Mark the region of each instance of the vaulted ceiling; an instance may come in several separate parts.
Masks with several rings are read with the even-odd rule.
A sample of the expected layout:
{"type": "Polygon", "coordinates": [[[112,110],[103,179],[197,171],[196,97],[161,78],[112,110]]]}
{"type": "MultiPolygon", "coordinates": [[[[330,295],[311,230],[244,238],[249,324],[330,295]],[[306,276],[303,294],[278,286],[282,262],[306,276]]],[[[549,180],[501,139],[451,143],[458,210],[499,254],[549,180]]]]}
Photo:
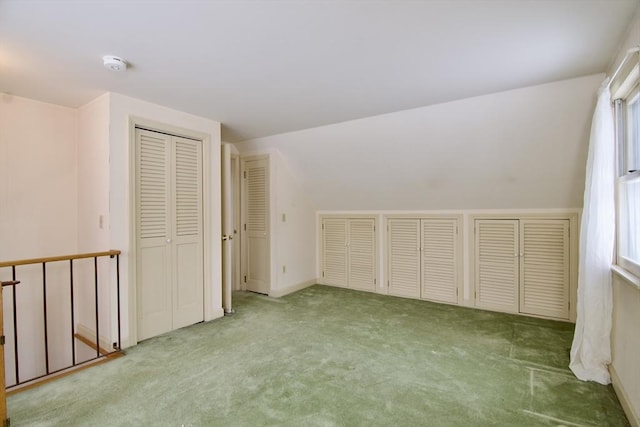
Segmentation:
{"type": "Polygon", "coordinates": [[[547,0],[306,1],[108,0],[0,0],[0,91],[71,107],[80,106],[109,90],[223,122],[223,139],[233,142],[522,87],[606,71],[639,0],[547,0]],[[127,73],[112,73],[101,66],[104,54],[119,55],[131,64],[127,73]]]}

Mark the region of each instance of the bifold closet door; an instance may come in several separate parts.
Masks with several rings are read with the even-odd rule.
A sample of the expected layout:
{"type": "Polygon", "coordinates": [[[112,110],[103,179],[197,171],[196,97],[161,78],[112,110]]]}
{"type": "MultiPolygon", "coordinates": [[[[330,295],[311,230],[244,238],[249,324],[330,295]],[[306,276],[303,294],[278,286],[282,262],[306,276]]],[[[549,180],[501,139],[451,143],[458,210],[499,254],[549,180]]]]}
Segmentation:
{"type": "Polygon", "coordinates": [[[323,263],[323,283],[336,286],[347,287],[348,279],[347,256],[347,219],[341,218],[325,218],[322,223],[323,263]]]}
{"type": "Polygon", "coordinates": [[[422,219],[421,223],[422,273],[421,281],[422,285],[421,298],[441,302],[458,303],[458,254],[457,219],[422,219]]]}
{"type": "Polygon", "coordinates": [[[569,221],[550,219],[536,220],[522,219],[520,223],[521,246],[520,255],[520,312],[528,314],[540,315],[564,319],[569,319],[569,221]]]}
{"type": "Polygon", "coordinates": [[[138,339],[142,340],[177,328],[202,321],[204,317],[202,198],[202,142],[146,130],[136,129],[136,220],[137,242],[136,266],[138,339]]]}
{"type": "Polygon", "coordinates": [[[348,219],[348,287],[361,290],[375,291],[376,286],[375,257],[376,252],[375,247],[375,220],[367,218],[365,219],[348,219]]]}
{"type": "Polygon", "coordinates": [[[416,298],[420,298],[421,288],[421,261],[420,220],[416,219],[389,219],[387,223],[388,227],[388,286],[390,295],[416,298]]]}
{"type": "Polygon", "coordinates": [[[475,220],[475,302],[477,307],[510,312],[518,312],[519,298],[519,220],[475,220]]]}

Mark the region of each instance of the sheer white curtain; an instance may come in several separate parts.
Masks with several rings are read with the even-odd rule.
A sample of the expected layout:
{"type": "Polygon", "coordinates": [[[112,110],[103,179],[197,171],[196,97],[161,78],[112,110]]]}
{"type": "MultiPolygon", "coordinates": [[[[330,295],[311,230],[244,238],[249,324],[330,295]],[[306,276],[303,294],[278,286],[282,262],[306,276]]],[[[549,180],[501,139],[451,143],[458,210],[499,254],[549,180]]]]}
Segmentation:
{"type": "Polygon", "coordinates": [[[612,319],[611,267],[613,253],[615,229],[614,175],[615,153],[613,113],[607,79],[598,92],[598,99],[592,122],[588,155],[582,220],[581,225],[578,281],[577,318],[571,352],[570,368],[578,378],[606,384],[610,383],[610,377],[607,365],[611,362],[610,336],[612,319]]]}

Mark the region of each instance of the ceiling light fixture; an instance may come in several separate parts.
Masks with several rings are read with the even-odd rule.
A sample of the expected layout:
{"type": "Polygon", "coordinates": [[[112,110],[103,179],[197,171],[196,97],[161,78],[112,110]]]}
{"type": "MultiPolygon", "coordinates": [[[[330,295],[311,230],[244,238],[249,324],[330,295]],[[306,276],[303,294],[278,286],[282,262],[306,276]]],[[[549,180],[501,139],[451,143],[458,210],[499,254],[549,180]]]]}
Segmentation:
{"type": "Polygon", "coordinates": [[[122,71],[126,70],[127,66],[127,62],[118,57],[110,55],[105,55],[107,56],[103,56],[103,61],[104,67],[112,71],[122,71]]]}

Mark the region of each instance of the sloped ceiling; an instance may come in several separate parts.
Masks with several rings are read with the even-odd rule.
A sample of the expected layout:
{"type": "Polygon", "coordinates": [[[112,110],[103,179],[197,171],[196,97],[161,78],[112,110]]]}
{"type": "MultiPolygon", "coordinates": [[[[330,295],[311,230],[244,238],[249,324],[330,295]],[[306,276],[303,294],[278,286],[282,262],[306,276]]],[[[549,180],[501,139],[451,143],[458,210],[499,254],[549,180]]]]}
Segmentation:
{"type": "Polygon", "coordinates": [[[216,1],[192,0],[144,1],[0,0],[0,91],[72,107],[80,106],[109,90],[223,122],[223,139],[233,142],[334,123],[601,72],[611,63],[613,53],[632,17],[639,0],[597,0],[511,1],[507,0],[355,1],[216,1]],[[119,55],[131,63],[127,73],[112,73],[102,67],[101,57],[106,54],[119,55]]]}

